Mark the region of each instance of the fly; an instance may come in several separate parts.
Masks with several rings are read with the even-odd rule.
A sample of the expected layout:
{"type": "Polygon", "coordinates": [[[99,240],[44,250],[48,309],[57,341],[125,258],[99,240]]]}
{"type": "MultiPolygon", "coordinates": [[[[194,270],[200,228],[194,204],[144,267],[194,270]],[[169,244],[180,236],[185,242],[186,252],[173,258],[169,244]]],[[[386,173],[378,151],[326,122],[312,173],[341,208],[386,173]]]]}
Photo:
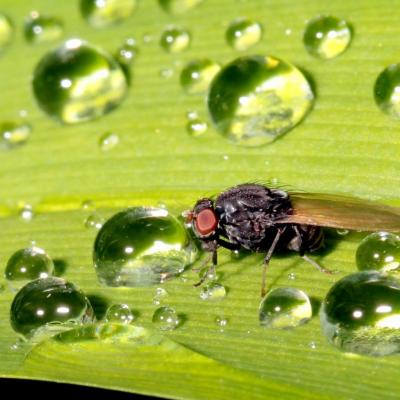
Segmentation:
{"type": "MultiPolygon", "coordinates": [[[[243,248],[255,252],[265,252],[261,290],[262,298],[265,294],[266,280],[266,271],[273,253],[277,250],[288,250],[295,251],[308,262],[323,272],[331,273],[320,266],[306,254],[322,248],[324,241],[323,227],[367,231],[400,231],[400,210],[351,197],[297,192],[289,193],[279,189],[272,189],[260,184],[242,184],[224,191],[214,199],[203,198],[197,201],[193,209],[185,214],[187,222],[191,224],[194,234],[200,239],[203,249],[212,254],[212,269],[217,265],[217,251],[220,246],[233,251],[243,248]]],[[[206,273],[197,286],[205,281],[206,273]]]]}

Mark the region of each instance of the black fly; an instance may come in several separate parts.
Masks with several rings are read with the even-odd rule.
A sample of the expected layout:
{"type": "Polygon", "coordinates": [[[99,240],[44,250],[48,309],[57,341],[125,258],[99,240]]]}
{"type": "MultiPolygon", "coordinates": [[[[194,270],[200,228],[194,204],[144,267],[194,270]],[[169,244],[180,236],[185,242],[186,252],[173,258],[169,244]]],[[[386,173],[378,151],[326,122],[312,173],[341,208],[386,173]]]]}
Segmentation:
{"type": "MultiPolygon", "coordinates": [[[[265,279],[267,266],[275,250],[290,250],[298,252],[304,259],[322,271],[329,272],[307,256],[307,253],[313,252],[323,247],[324,235],[322,227],[329,227],[367,231],[400,231],[400,210],[349,197],[320,194],[300,193],[291,193],[257,184],[242,184],[222,192],[216,199],[204,198],[197,201],[192,211],[186,213],[187,221],[191,223],[195,235],[200,239],[204,250],[212,253],[212,269],[217,265],[217,250],[220,246],[230,250],[245,249],[256,252],[265,252],[261,295],[265,296],[265,279]]],[[[204,277],[199,283],[204,282],[204,277]]]]}

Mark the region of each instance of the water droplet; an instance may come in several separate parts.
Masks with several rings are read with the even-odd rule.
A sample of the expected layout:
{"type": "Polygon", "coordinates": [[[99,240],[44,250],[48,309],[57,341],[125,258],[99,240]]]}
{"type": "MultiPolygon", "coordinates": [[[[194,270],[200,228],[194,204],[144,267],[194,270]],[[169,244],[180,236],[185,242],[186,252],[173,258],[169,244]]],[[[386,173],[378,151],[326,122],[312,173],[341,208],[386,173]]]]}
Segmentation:
{"type": "Polygon", "coordinates": [[[0,53],[2,53],[5,49],[11,42],[13,38],[14,32],[14,28],[10,18],[4,14],[0,12],[0,53]]]}
{"type": "Polygon", "coordinates": [[[31,125],[25,122],[17,122],[7,121],[0,124],[0,148],[2,149],[9,150],[19,146],[26,143],[30,136],[32,130],[31,125]]]}
{"type": "Polygon", "coordinates": [[[25,204],[19,211],[19,215],[21,219],[28,222],[32,220],[34,217],[34,211],[32,206],[28,204],[25,204]]]}
{"type": "Polygon", "coordinates": [[[374,87],[374,95],[375,101],[379,108],[386,114],[395,119],[400,119],[400,64],[391,64],[379,74],[374,87]]]}
{"type": "Polygon", "coordinates": [[[286,36],[290,36],[292,33],[292,29],[288,28],[286,29],[285,30],[285,34],[286,36]]]}
{"type": "Polygon", "coordinates": [[[338,235],[343,236],[344,236],[348,235],[350,231],[346,229],[337,229],[336,231],[338,235]]]}
{"type": "Polygon", "coordinates": [[[203,300],[209,300],[213,301],[217,300],[222,300],[226,295],[226,290],[224,286],[223,285],[216,282],[211,282],[203,287],[200,293],[200,298],[203,300]]]}
{"type": "Polygon", "coordinates": [[[174,70],[171,68],[161,68],[160,71],[160,77],[165,78],[163,79],[168,79],[172,77],[174,73],[174,70]]]}
{"type": "Polygon", "coordinates": [[[183,89],[189,94],[195,94],[205,92],[208,88],[210,83],[215,76],[221,69],[220,65],[208,59],[200,59],[198,60],[194,60],[188,63],[183,69],[180,76],[180,82],[183,89]]]}
{"type": "Polygon", "coordinates": [[[208,97],[208,107],[212,121],[223,136],[241,145],[254,146],[266,144],[271,142],[291,129],[303,119],[313,104],[314,96],[310,86],[304,75],[294,66],[282,60],[273,57],[253,56],[239,58],[225,66],[212,81],[208,97]]]}
{"type": "Polygon", "coordinates": [[[105,152],[110,150],[117,146],[119,142],[119,137],[116,133],[110,132],[106,132],[100,137],[99,142],[99,146],[101,150],[105,152]]]}
{"type": "Polygon", "coordinates": [[[180,274],[186,266],[193,262],[196,256],[196,249],[183,225],[165,209],[134,207],[121,212],[115,215],[105,223],[99,232],[95,241],[93,258],[98,278],[101,283],[111,286],[150,286],[180,274]]]}
{"type": "Polygon", "coordinates": [[[152,42],[153,40],[153,35],[149,33],[144,33],[142,37],[142,40],[144,44],[148,44],[152,42]]]}
{"type": "Polygon", "coordinates": [[[173,14],[181,14],[186,12],[195,7],[203,1],[204,0],[158,0],[161,7],[167,12],[173,14]]]}
{"type": "Polygon", "coordinates": [[[174,53],[179,53],[185,50],[189,47],[191,39],[190,34],[187,30],[175,26],[171,26],[166,28],[162,34],[160,41],[160,45],[166,52],[176,54],[174,53]]]}
{"type": "Polygon", "coordinates": [[[58,18],[50,16],[43,16],[35,11],[31,12],[30,16],[26,19],[24,27],[24,33],[26,41],[33,44],[36,44],[54,41],[60,38],[64,31],[64,27],[62,22],[58,18]]]}
{"type": "Polygon", "coordinates": [[[288,274],[288,279],[291,280],[295,280],[296,278],[296,274],[293,272],[292,272],[288,274]]]}
{"type": "Polygon", "coordinates": [[[224,161],[228,161],[229,160],[229,156],[227,155],[223,155],[223,159],[224,161]]]}
{"type": "Polygon", "coordinates": [[[117,50],[116,54],[116,58],[119,63],[124,66],[128,66],[132,64],[132,63],[136,58],[139,53],[139,50],[135,39],[133,38],[129,38],[124,41],[124,42],[122,46],[117,50]]]}
{"type": "Polygon", "coordinates": [[[84,210],[93,210],[95,209],[95,205],[94,201],[90,200],[83,200],[81,204],[81,208],[84,210]]]}
{"type": "Polygon", "coordinates": [[[261,39],[263,34],[263,30],[261,24],[255,21],[250,20],[245,18],[240,18],[233,21],[229,26],[226,32],[226,40],[229,45],[236,50],[241,51],[246,50],[258,43],[261,39]]]}
{"type": "Polygon", "coordinates": [[[158,288],[157,287],[156,292],[153,298],[153,304],[158,306],[159,305],[161,304],[161,300],[167,297],[168,294],[166,290],[162,288],[158,288]]]}
{"type": "Polygon", "coordinates": [[[324,332],[330,342],[344,351],[355,353],[378,356],[400,352],[400,285],[398,281],[391,277],[375,271],[365,271],[346,276],[338,281],[329,291],[322,305],[321,312],[321,324],[324,332]]]}
{"type": "Polygon", "coordinates": [[[79,39],[70,39],[56,49],[46,54],[41,60],[34,71],[33,88],[36,99],[41,109],[50,116],[66,124],[78,123],[99,117],[117,107],[126,95],[128,85],[125,74],[115,59],[105,52],[79,39]]]}
{"type": "Polygon", "coordinates": [[[153,314],[152,321],[159,329],[164,331],[173,330],[178,326],[179,322],[179,318],[175,310],[170,307],[165,306],[157,309],[153,314]]]}
{"type": "Polygon", "coordinates": [[[18,289],[25,285],[28,282],[40,278],[46,278],[52,275],[54,270],[54,265],[52,260],[43,249],[35,246],[18,250],[8,260],[5,271],[5,277],[12,285],[13,289],[18,289]]]}
{"type": "Polygon", "coordinates": [[[259,317],[260,325],[269,328],[292,328],[301,325],[310,320],[312,316],[312,307],[309,297],[301,290],[294,288],[278,288],[270,291],[262,300],[259,309],[259,317]]]}
{"type": "Polygon", "coordinates": [[[331,59],[341,54],[346,50],[350,43],[352,38],[352,31],[350,26],[347,21],[331,16],[320,16],[313,19],[308,22],[304,33],[303,42],[308,52],[315,57],[323,59],[331,59]]]}
{"type": "Polygon", "coordinates": [[[96,28],[103,28],[120,22],[131,16],[136,7],[136,0],[80,0],[80,8],[83,18],[92,26],[96,28]]]}
{"type": "Polygon", "coordinates": [[[199,114],[195,111],[188,111],[186,114],[186,118],[189,120],[194,120],[199,118],[198,115],[199,114]]]}
{"type": "Polygon", "coordinates": [[[317,349],[317,345],[316,342],[312,341],[310,342],[309,343],[309,347],[313,350],[317,349]]]}
{"type": "Polygon", "coordinates": [[[360,244],[356,253],[356,259],[358,270],[381,270],[385,272],[398,269],[400,266],[400,237],[392,233],[382,232],[375,232],[365,237],[360,244]]]}
{"type": "Polygon", "coordinates": [[[130,308],[127,304],[112,304],[108,309],[106,313],[106,317],[105,317],[107,322],[126,324],[130,324],[134,319],[134,316],[130,308]]]}
{"type": "Polygon", "coordinates": [[[101,229],[104,223],[104,218],[100,216],[100,215],[96,213],[92,213],[85,219],[84,224],[86,228],[94,229],[99,230],[101,229]]]}
{"type": "Polygon", "coordinates": [[[217,316],[214,320],[218,327],[220,328],[220,332],[223,332],[225,327],[228,325],[228,319],[222,316],[217,316]]]}
{"type": "Polygon", "coordinates": [[[11,306],[10,315],[11,325],[15,331],[28,338],[33,336],[38,337],[46,336],[58,333],[64,330],[73,328],[84,323],[95,321],[94,313],[89,301],[85,295],[71,283],[59,278],[47,278],[45,279],[38,279],[27,284],[18,292],[13,301],[11,306]]]}
{"type": "Polygon", "coordinates": [[[188,121],[186,126],[186,130],[188,134],[195,137],[203,135],[207,130],[208,126],[207,122],[203,121],[199,119],[192,119],[188,121]]]}

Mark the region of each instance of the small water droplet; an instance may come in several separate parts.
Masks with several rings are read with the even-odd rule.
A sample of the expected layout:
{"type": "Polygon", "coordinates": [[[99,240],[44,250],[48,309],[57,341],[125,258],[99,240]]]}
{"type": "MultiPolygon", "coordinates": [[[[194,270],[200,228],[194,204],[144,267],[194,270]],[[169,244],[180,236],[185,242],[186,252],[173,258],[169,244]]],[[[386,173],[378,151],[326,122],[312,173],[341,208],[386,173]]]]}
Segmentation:
{"type": "Polygon", "coordinates": [[[183,69],[180,76],[180,82],[182,87],[186,93],[191,94],[195,94],[205,92],[208,88],[210,83],[215,76],[221,69],[220,65],[208,59],[200,59],[198,60],[194,60],[188,63],[183,69]]]}
{"type": "Polygon", "coordinates": [[[226,297],[226,289],[223,285],[216,282],[211,282],[203,287],[201,290],[200,294],[200,298],[203,300],[207,300],[216,301],[221,300],[226,297]]]}
{"type": "Polygon", "coordinates": [[[186,118],[189,120],[194,120],[199,118],[198,113],[195,111],[188,111],[186,114],[186,118]]]}
{"type": "Polygon", "coordinates": [[[336,231],[338,235],[343,236],[344,236],[348,235],[350,231],[346,229],[337,229],[336,231]]]}
{"type": "Polygon", "coordinates": [[[18,340],[15,342],[11,345],[10,345],[9,349],[14,352],[17,351],[19,351],[21,347],[21,342],[22,341],[18,340]]]}
{"type": "Polygon", "coordinates": [[[196,249],[182,223],[165,209],[134,207],[121,212],[115,215],[107,221],[99,232],[95,241],[93,258],[98,278],[101,283],[111,286],[150,286],[180,274],[186,266],[193,262],[197,255],[196,249]]]}
{"type": "Polygon", "coordinates": [[[66,124],[72,124],[91,120],[101,116],[115,108],[121,103],[127,92],[128,85],[126,77],[121,67],[115,59],[105,52],[79,39],[70,39],[56,49],[48,53],[41,59],[34,72],[33,88],[36,99],[41,109],[50,116],[66,124]]]}
{"type": "Polygon", "coordinates": [[[400,119],[400,64],[392,64],[383,70],[379,75],[375,83],[374,90],[374,94],[375,102],[382,111],[394,119],[400,119]]]}
{"type": "Polygon", "coordinates": [[[400,237],[392,233],[384,232],[375,232],[365,237],[360,244],[356,253],[356,262],[359,270],[380,270],[386,272],[397,270],[400,266],[400,237]]]}
{"type": "Polygon", "coordinates": [[[158,306],[159,305],[160,305],[162,300],[166,298],[168,296],[168,292],[164,289],[162,288],[158,288],[157,287],[156,292],[153,298],[153,304],[158,306]]]}
{"type": "Polygon", "coordinates": [[[46,251],[41,248],[35,246],[18,250],[8,260],[5,271],[5,277],[12,285],[13,289],[18,289],[25,285],[29,281],[40,278],[46,278],[52,275],[54,271],[54,265],[52,260],[46,252],[46,251]]]}
{"type": "Polygon", "coordinates": [[[8,121],[0,123],[0,149],[9,150],[19,146],[26,143],[30,136],[32,129],[31,125],[25,122],[8,121]]]}
{"type": "Polygon", "coordinates": [[[136,0],[80,0],[80,8],[83,18],[92,26],[96,28],[104,28],[121,22],[130,17],[136,8],[136,0]]]}
{"type": "Polygon", "coordinates": [[[204,0],[158,0],[159,3],[162,8],[167,12],[173,14],[181,14],[186,12],[190,10],[195,7],[203,1],[204,0]]]}
{"type": "Polygon", "coordinates": [[[144,44],[148,44],[152,42],[153,40],[153,35],[149,33],[144,33],[142,37],[142,41],[144,44]]]}
{"type": "Polygon", "coordinates": [[[400,352],[400,285],[398,280],[375,271],[365,271],[349,275],[338,281],[329,291],[322,305],[320,314],[322,330],[330,342],[337,347],[347,352],[378,356],[400,352]]]}
{"type": "Polygon", "coordinates": [[[168,79],[172,77],[174,73],[174,70],[171,68],[161,68],[160,71],[160,77],[165,78],[163,79],[168,79]]]}
{"type": "Polygon", "coordinates": [[[116,147],[119,143],[119,137],[116,133],[110,132],[105,132],[99,139],[99,146],[102,151],[106,152],[116,147]]]}
{"type": "Polygon", "coordinates": [[[236,50],[241,51],[246,50],[258,43],[261,39],[263,34],[263,30],[261,24],[255,21],[250,20],[245,18],[240,18],[233,21],[229,26],[226,32],[226,40],[229,45],[236,50]]]}
{"type": "Polygon", "coordinates": [[[312,307],[309,297],[301,290],[293,288],[278,288],[270,291],[261,301],[259,309],[259,320],[261,326],[269,328],[294,328],[310,320],[312,316],[312,307]]]}
{"type": "Polygon", "coordinates": [[[19,211],[19,215],[21,219],[28,222],[32,220],[34,217],[35,216],[34,211],[32,206],[28,204],[25,204],[19,211]]]}
{"type": "Polygon", "coordinates": [[[152,318],[152,322],[161,330],[165,331],[172,330],[176,329],[179,323],[179,319],[177,314],[175,310],[170,307],[165,306],[157,309],[154,313],[152,318]]]}
{"type": "Polygon", "coordinates": [[[23,287],[16,295],[11,305],[10,316],[11,325],[14,330],[26,338],[37,337],[44,337],[56,334],[60,332],[95,320],[94,312],[87,297],[74,285],[59,278],[46,278],[32,281],[23,287]]]}
{"type": "Polygon", "coordinates": [[[292,272],[288,274],[288,279],[291,280],[295,280],[296,278],[296,274],[293,272],[292,272]]]}
{"type": "Polygon", "coordinates": [[[113,304],[107,309],[105,318],[107,322],[126,324],[130,324],[134,319],[134,316],[130,308],[127,304],[113,304]]]}
{"type": "Polygon", "coordinates": [[[166,52],[174,54],[179,53],[185,50],[189,47],[191,39],[190,33],[186,30],[175,26],[171,26],[166,28],[162,34],[160,41],[160,45],[166,52]]]}
{"type": "Polygon", "coordinates": [[[138,48],[136,40],[133,38],[129,38],[124,41],[124,42],[121,47],[117,50],[115,58],[120,64],[124,66],[128,66],[131,65],[134,60],[135,60],[139,53],[139,48],[138,48]]]}
{"type": "Polygon", "coordinates": [[[228,324],[228,319],[222,316],[216,316],[214,320],[216,324],[219,328],[220,332],[223,332],[226,327],[228,324]]]}
{"type": "Polygon", "coordinates": [[[229,160],[229,156],[227,155],[223,155],[223,159],[224,161],[228,161],[229,160]]]}
{"type": "Polygon", "coordinates": [[[13,24],[10,18],[6,15],[2,13],[0,13],[0,53],[2,53],[11,42],[13,38],[14,34],[14,29],[13,24]]]}
{"type": "Polygon", "coordinates": [[[317,345],[316,342],[312,341],[310,342],[309,343],[309,347],[313,350],[317,349],[317,345]]]}
{"type": "Polygon", "coordinates": [[[95,205],[94,201],[88,199],[83,201],[82,200],[81,207],[84,210],[93,210],[95,209],[95,205]]]}
{"type": "Polygon", "coordinates": [[[315,57],[323,59],[331,59],[341,54],[346,50],[350,43],[352,38],[352,31],[350,26],[347,21],[331,16],[318,16],[308,22],[304,33],[303,42],[308,52],[315,57]]]}
{"type": "Polygon", "coordinates": [[[208,126],[207,122],[203,121],[199,119],[192,119],[188,121],[186,126],[186,130],[188,134],[195,137],[203,135],[207,130],[208,126]]]}
{"type": "Polygon", "coordinates": [[[36,44],[54,41],[60,38],[64,31],[64,27],[62,21],[55,17],[49,16],[44,16],[35,11],[34,10],[26,20],[24,26],[24,33],[26,41],[32,44],[36,44]]]}
{"type": "Polygon", "coordinates": [[[285,30],[285,34],[286,36],[290,36],[292,33],[292,29],[288,28],[286,29],[285,30]]]}
{"type": "Polygon", "coordinates": [[[100,216],[100,215],[96,213],[93,213],[88,216],[87,217],[84,222],[85,227],[87,228],[99,230],[101,229],[104,223],[104,218],[100,216]]]}
{"type": "Polygon", "coordinates": [[[256,146],[269,143],[290,130],[302,120],[311,108],[314,98],[312,90],[305,76],[295,66],[274,57],[252,56],[245,56],[237,59],[228,64],[216,75],[211,84],[207,100],[209,112],[213,123],[219,132],[225,137],[238,144],[249,146],[256,146]]]}

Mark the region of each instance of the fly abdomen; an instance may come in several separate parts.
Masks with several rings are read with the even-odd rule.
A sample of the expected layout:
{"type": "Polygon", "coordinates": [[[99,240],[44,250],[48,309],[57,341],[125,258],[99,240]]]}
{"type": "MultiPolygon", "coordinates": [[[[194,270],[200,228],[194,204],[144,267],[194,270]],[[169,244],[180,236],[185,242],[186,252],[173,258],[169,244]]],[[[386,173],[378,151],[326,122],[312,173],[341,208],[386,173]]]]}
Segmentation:
{"type": "Polygon", "coordinates": [[[319,249],[323,246],[324,240],[324,235],[323,230],[320,226],[304,225],[297,225],[293,224],[290,227],[294,235],[288,243],[287,248],[294,251],[298,252],[302,255],[307,252],[313,252],[319,249]]]}

